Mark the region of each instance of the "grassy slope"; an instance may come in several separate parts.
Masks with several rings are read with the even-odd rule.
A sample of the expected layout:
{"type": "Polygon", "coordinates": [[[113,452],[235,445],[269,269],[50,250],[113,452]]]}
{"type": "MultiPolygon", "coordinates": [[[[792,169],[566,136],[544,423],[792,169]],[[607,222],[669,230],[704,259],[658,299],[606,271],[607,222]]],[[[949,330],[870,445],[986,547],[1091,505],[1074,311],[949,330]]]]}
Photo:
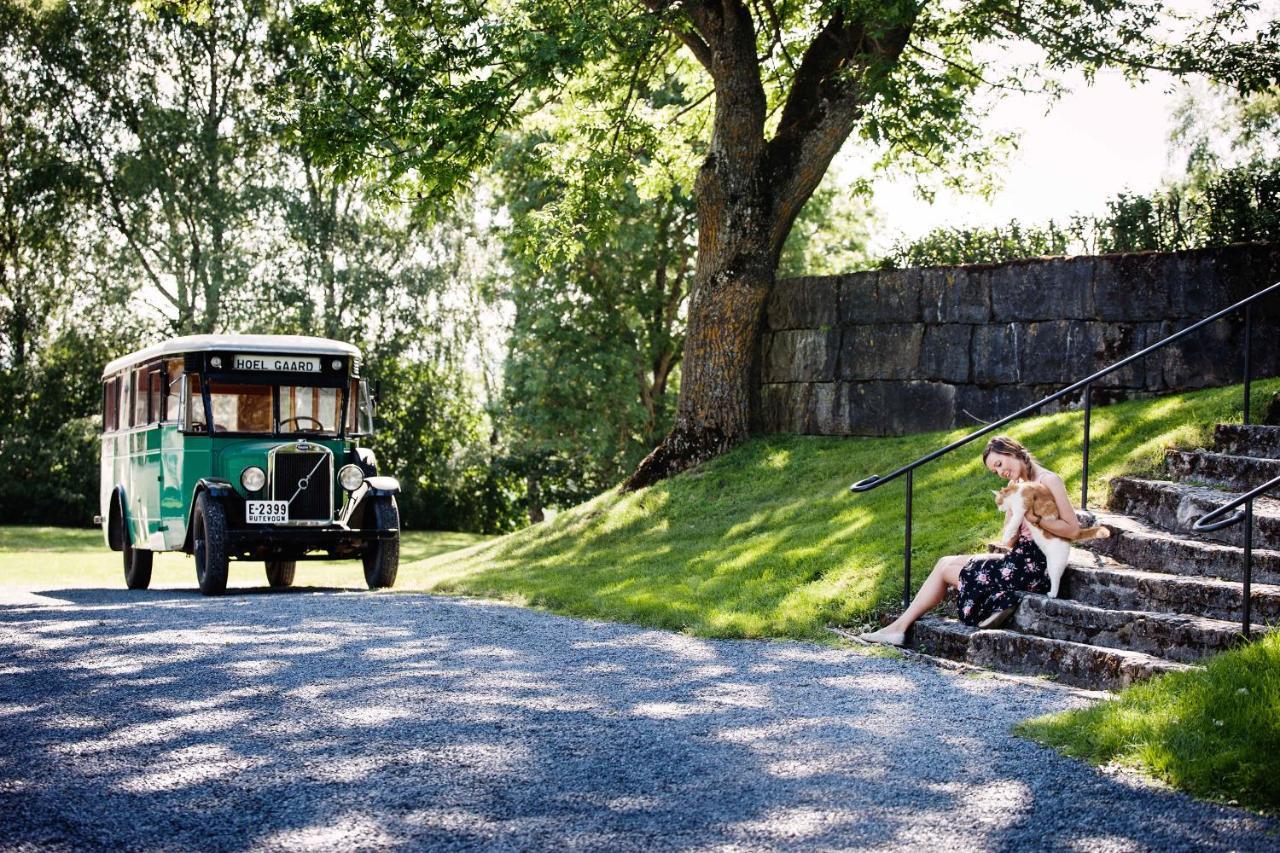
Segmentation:
{"type": "Polygon", "coordinates": [[[1127,690],[1116,700],[1023,723],[1017,728],[1018,733],[1077,757],[1101,764],[1116,763],[1139,768],[1177,787],[1203,797],[1234,801],[1266,811],[1280,812],[1280,670],[1280,634],[1272,634],[1257,643],[1210,659],[1205,670],[1174,674],[1127,690]]]}
{"type": "MultiPolygon", "coordinates": [[[[886,439],[841,439],[789,436],[761,437],[695,471],[636,494],[606,493],[547,522],[463,551],[413,565],[411,575],[422,588],[507,598],[567,613],[679,629],[710,636],[823,638],[826,624],[869,621],[878,610],[892,608],[901,594],[902,480],[860,496],[849,495],[847,484],[872,473],[882,474],[965,433],[956,431],[886,439]]],[[[1167,447],[1203,444],[1214,422],[1239,420],[1239,387],[1120,404],[1094,410],[1090,492],[1096,502],[1105,498],[1105,482],[1117,473],[1155,470],[1167,447]]],[[[988,492],[998,482],[980,466],[978,443],[916,472],[913,556],[917,584],[939,555],[977,550],[996,533],[999,520],[988,492]]],[[[1026,420],[1009,429],[1079,494],[1081,413],[1073,412],[1026,420]]],[[[1254,386],[1257,406],[1280,385],[1273,380],[1254,386]]]]}

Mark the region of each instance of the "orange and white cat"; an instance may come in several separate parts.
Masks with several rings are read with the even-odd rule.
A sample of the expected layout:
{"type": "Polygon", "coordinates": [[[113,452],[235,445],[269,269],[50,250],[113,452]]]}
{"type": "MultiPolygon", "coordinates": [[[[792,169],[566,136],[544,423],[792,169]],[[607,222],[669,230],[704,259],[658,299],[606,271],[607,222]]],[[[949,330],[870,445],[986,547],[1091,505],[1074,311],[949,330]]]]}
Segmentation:
{"type": "Polygon", "coordinates": [[[1001,542],[1011,548],[1015,545],[1021,525],[1026,521],[1035,543],[1045,555],[1050,583],[1049,598],[1056,598],[1069,556],[1071,542],[1110,537],[1110,531],[1102,526],[1083,528],[1073,539],[1066,539],[1043,529],[1039,524],[1025,520],[1028,512],[1042,520],[1059,518],[1057,503],[1048,487],[1040,483],[1026,481],[1011,484],[994,493],[997,507],[1007,515],[1001,534],[1001,542]]]}

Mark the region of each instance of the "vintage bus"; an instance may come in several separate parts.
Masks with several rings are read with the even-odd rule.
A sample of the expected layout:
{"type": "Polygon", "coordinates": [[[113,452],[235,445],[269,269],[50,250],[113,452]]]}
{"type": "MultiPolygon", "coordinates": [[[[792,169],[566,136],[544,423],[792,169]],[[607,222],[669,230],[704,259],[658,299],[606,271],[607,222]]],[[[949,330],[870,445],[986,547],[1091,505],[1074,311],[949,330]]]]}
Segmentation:
{"type": "Polygon", "coordinates": [[[109,548],[122,552],[126,585],[132,590],[149,587],[155,552],[180,551],[193,555],[200,592],[214,596],[226,590],[230,560],[263,560],[271,587],[290,587],[298,560],[360,557],[369,588],[391,587],[396,579],[399,557],[398,480],[378,475],[375,454],[358,442],[372,434],[372,410],[368,386],[360,376],[360,351],[344,342],[303,336],[249,335],[196,335],[172,339],[111,361],[103,371],[100,522],[109,548]]]}

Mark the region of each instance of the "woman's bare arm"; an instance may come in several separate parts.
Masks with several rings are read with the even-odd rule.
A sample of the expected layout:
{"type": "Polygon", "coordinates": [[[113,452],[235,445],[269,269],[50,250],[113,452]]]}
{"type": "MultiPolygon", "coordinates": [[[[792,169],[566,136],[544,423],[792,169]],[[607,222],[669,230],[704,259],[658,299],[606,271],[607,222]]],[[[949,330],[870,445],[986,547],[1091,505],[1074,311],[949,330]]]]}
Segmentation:
{"type": "Polygon", "coordinates": [[[1038,522],[1041,527],[1048,532],[1064,538],[1071,539],[1078,535],[1081,529],[1073,507],[1065,489],[1065,485],[1059,476],[1050,472],[1045,472],[1038,481],[1048,487],[1054,498],[1057,507],[1059,518],[1055,519],[1042,519],[1038,522]]]}

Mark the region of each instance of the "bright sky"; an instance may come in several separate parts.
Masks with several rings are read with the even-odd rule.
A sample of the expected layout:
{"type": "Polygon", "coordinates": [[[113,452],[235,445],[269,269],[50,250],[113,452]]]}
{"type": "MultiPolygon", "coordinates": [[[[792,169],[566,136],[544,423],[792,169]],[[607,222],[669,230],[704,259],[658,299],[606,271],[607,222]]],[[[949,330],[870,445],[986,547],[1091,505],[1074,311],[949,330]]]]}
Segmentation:
{"type": "Polygon", "coordinates": [[[1001,225],[1015,218],[1026,224],[1039,224],[1050,218],[1062,221],[1073,213],[1101,213],[1107,199],[1122,191],[1151,192],[1165,179],[1180,175],[1181,163],[1170,164],[1168,138],[1173,108],[1180,98],[1166,78],[1133,87],[1117,72],[1099,72],[1092,86],[1085,86],[1082,79],[1068,80],[1073,90],[1050,107],[1044,98],[1011,96],[996,107],[989,121],[994,128],[1021,132],[1020,148],[1011,155],[1003,175],[1003,189],[988,202],[978,197],[961,197],[943,189],[932,205],[915,197],[910,179],[876,180],[874,203],[884,225],[875,241],[877,249],[886,249],[899,239],[917,237],[937,226],[1001,225]]]}

